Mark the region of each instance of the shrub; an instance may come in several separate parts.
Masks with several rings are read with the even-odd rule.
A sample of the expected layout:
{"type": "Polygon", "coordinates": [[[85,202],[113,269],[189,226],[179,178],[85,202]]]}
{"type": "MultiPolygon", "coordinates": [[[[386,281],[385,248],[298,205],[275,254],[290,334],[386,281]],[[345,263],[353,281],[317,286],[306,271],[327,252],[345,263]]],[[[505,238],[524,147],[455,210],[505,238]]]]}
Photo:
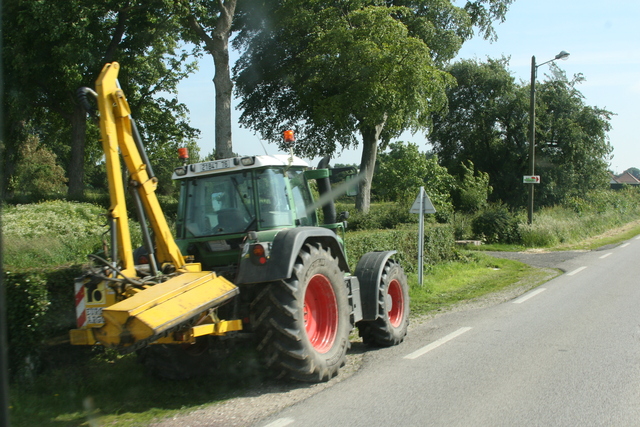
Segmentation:
{"type": "Polygon", "coordinates": [[[489,243],[514,243],[520,240],[518,232],[518,223],[516,217],[510,213],[509,209],[504,204],[493,204],[479,212],[472,221],[472,229],[475,236],[489,243]]]}
{"type": "MultiPolygon", "coordinates": [[[[404,229],[386,230],[378,230],[351,232],[346,233],[345,240],[350,266],[353,272],[359,259],[366,253],[371,251],[392,250],[399,251],[394,257],[403,267],[408,272],[417,272],[418,244],[418,227],[412,226],[404,229]]],[[[424,260],[425,264],[434,264],[441,261],[455,259],[457,256],[452,225],[432,224],[425,227],[424,260]]]]}
{"type": "Polygon", "coordinates": [[[470,214],[460,213],[456,213],[453,217],[452,221],[452,225],[454,229],[455,240],[465,240],[473,238],[473,233],[472,224],[473,216],[470,214]]]}
{"type": "Polygon", "coordinates": [[[7,310],[7,323],[11,326],[7,332],[10,376],[12,379],[21,378],[28,378],[43,367],[51,358],[52,348],[44,342],[56,336],[68,334],[68,330],[74,326],[75,322],[73,283],[75,277],[80,275],[81,271],[80,265],[62,268],[40,269],[32,269],[19,272],[4,272],[3,279],[6,292],[7,310]]]}
{"type": "Polygon", "coordinates": [[[336,204],[336,211],[339,213],[343,211],[350,211],[350,216],[348,222],[348,230],[352,231],[365,230],[393,229],[402,224],[415,224],[418,220],[418,216],[409,212],[410,206],[403,203],[378,203],[372,205],[370,211],[366,214],[356,211],[352,206],[344,204],[336,204]]]}
{"type": "Polygon", "coordinates": [[[463,173],[462,177],[458,179],[457,187],[453,192],[453,200],[455,207],[463,212],[474,212],[486,206],[488,197],[494,189],[489,185],[489,175],[481,171],[476,171],[473,162],[469,160],[461,164],[461,168],[463,173]]]}
{"type": "Polygon", "coordinates": [[[30,134],[26,136],[26,141],[21,145],[20,154],[21,159],[18,163],[12,184],[15,189],[21,192],[37,197],[41,197],[50,194],[63,194],[66,190],[66,185],[67,180],[64,169],[57,162],[57,156],[48,148],[40,143],[39,137],[34,134],[30,134]]]}
{"type": "Polygon", "coordinates": [[[6,291],[7,309],[7,324],[12,326],[7,330],[7,336],[9,347],[9,369],[12,377],[21,372],[33,370],[35,364],[34,357],[43,337],[42,319],[49,305],[46,284],[42,276],[38,274],[14,274],[6,272],[3,279],[6,291]]]}

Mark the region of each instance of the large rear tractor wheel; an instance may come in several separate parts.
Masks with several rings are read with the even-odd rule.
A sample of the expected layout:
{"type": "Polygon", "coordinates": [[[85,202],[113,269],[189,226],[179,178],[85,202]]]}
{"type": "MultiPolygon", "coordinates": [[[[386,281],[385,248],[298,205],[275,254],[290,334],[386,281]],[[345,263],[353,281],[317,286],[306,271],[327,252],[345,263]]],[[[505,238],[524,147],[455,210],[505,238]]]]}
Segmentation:
{"type": "Polygon", "coordinates": [[[378,288],[378,318],[373,321],[363,321],[356,323],[364,343],[382,346],[392,346],[401,343],[407,334],[409,319],[409,303],[408,282],[403,270],[399,264],[392,260],[387,260],[381,278],[381,282],[378,288]]]}
{"type": "Polygon", "coordinates": [[[331,255],[330,251],[319,245],[306,244],[301,250],[296,259],[291,279],[268,283],[252,304],[252,321],[258,337],[258,350],[263,356],[267,366],[278,378],[287,377],[302,381],[313,382],[326,381],[335,376],[346,361],[346,353],[350,345],[349,335],[352,328],[346,288],[343,275],[338,265],[338,260],[331,255]]]}

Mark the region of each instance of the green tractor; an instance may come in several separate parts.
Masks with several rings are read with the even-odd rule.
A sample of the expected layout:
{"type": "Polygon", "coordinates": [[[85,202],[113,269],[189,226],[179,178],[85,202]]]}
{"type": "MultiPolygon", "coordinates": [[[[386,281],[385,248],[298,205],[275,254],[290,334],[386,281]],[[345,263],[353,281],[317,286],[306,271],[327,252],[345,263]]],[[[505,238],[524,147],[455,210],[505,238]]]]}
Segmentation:
{"type": "Polygon", "coordinates": [[[199,375],[212,368],[212,356],[228,355],[230,344],[244,337],[254,338],[267,367],[278,375],[305,381],[324,381],[332,378],[345,363],[350,333],[356,326],[365,343],[387,347],[402,342],[407,332],[409,313],[408,282],[401,266],[392,258],[395,251],[366,253],[359,261],[352,275],[344,246],[345,214],[338,218],[334,208],[327,157],[315,170],[295,156],[248,156],[184,165],[175,169],[173,177],[181,183],[175,238],[171,232],[155,194],[157,184],[124,95],[117,82],[118,63],[106,64],[96,83],[96,91],[82,87],[79,99],[89,112],[89,95],[98,100],[100,126],[111,201],[108,217],[111,228],[110,255],[91,255],[97,265],[89,267],[75,282],[77,328],[69,333],[73,345],[100,345],[126,352],[137,351],[141,360],[154,374],[173,379],[199,375]],[[125,186],[130,189],[142,228],[144,247],[133,251],[128,225],[125,186]],[[315,179],[321,202],[314,201],[309,185],[315,179]],[[127,185],[123,182],[119,152],[130,176],[127,185]],[[316,212],[321,208],[324,217],[321,223],[316,212]]]}
{"type": "Polygon", "coordinates": [[[206,269],[214,271],[240,288],[240,294],[230,303],[219,308],[219,318],[243,318],[243,329],[257,335],[258,347],[270,369],[281,375],[307,381],[328,380],[344,365],[351,330],[356,326],[365,343],[380,346],[391,346],[402,342],[407,332],[409,303],[407,279],[401,266],[392,259],[394,251],[367,253],[357,264],[355,274],[351,274],[343,239],[347,214],[337,216],[330,192],[328,157],[322,160],[318,169],[310,169],[303,159],[285,155],[240,157],[187,165],[175,169],[173,178],[181,182],[175,241],[183,254],[190,255],[206,269]],[[321,199],[328,199],[322,207],[323,221],[319,221],[315,202],[310,187],[310,180],[316,180],[321,199]]]}

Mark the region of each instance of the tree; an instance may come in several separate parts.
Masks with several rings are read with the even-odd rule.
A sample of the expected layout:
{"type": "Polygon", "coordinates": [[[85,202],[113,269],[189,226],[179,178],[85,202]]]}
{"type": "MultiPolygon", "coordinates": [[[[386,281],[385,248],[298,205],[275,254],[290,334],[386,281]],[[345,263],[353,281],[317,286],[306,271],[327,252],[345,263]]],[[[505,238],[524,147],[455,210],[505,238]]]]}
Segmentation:
{"type": "Polygon", "coordinates": [[[190,3],[191,9],[187,19],[189,27],[194,33],[195,37],[190,38],[194,42],[204,44],[204,49],[213,57],[215,72],[213,80],[215,88],[215,150],[218,159],[232,157],[233,153],[232,143],[231,104],[233,85],[231,78],[229,62],[229,41],[237,0],[201,0],[190,3]]]}
{"type": "Polygon", "coordinates": [[[13,185],[23,193],[30,194],[37,197],[50,195],[63,192],[67,180],[64,175],[64,170],[61,166],[57,164],[56,155],[47,148],[41,145],[36,134],[28,133],[24,144],[20,146],[21,152],[21,160],[17,166],[13,185]]]}
{"type": "Polygon", "coordinates": [[[372,187],[372,193],[383,200],[388,200],[411,205],[419,191],[420,187],[424,186],[427,193],[439,213],[452,213],[451,193],[455,190],[455,178],[449,174],[447,170],[439,165],[437,156],[430,156],[425,153],[421,153],[415,143],[395,142],[389,145],[389,151],[381,153],[378,159],[376,171],[372,187]]]}
{"type": "Polygon", "coordinates": [[[429,139],[442,164],[454,175],[462,179],[465,173],[464,162],[472,162],[476,170],[489,174],[489,184],[494,190],[491,198],[517,204],[525,202],[524,188],[518,185],[527,166],[528,91],[516,84],[515,79],[507,68],[508,61],[505,57],[481,62],[474,60],[464,60],[456,62],[447,69],[456,79],[457,85],[447,91],[449,109],[445,114],[434,114],[429,139]]]}
{"type": "Polygon", "coordinates": [[[154,126],[162,126],[162,131],[156,134],[154,141],[161,144],[178,139],[188,141],[196,133],[184,120],[184,106],[172,100],[165,99],[160,93],[175,93],[176,83],[192,69],[184,64],[186,54],[176,51],[180,26],[177,18],[183,10],[172,0],[130,1],[112,0],[100,2],[84,0],[26,2],[18,0],[8,0],[3,3],[3,57],[5,61],[5,88],[4,117],[7,128],[3,166],[8,167],[6,178],[10,178],[12,165],[16,165],[20,132],[28,125],[37,132],[42,142],[64,161],[69,182],[68,192],[72,197],[81,195],[84,187],[85,165],[99,158],[100,149],[97,144],[87,146],[84,141],[87,130],[86,114],[76,100],[75,93],[80,86],[92,86],[104,63],[118,61],[123,66],[120,81],[139,122],[141,132],[145,133],[156,109],[173,112],[164,117],[165,121],[154,126]]]}
{"type": "Polygon", "coordinates": [[[577,85],[585,80],[581,73],[568,80],[566,73],[552,64],[549,79],[537,88],[536,127],[537,135],[536,172],[544,178],[536,194],[536,202],[541,205],[553,205],[564,201],[567,196],[581,196],[594,189],[608,187],[609,180],[608,165],[612,148],[609,143],[607,132],[611,129],[610,122],[613,113],[595,106],[585,105],[584,96],[577,90],[577,85]]]}
{"type": "Polygon", "coordinates": [[[487,205],[487,201],[489,196],[493,190],[489,183],[489,176],[486,172],[476,171],[473,162],[469,160],[461,165],[463,170],[463,174],[458,180],[456,187],[452,194],[454,205],[458,210],[465,212],[475,212],[487,205]]]}
{"type": "Polygon", "coordinates": [[[424,185],[424,179],[427,174],[427,157],[422,153],[420,153],[417,145],[413,143],[396,142],[390,144],[388,148],[389,152],[383,152],[378,156],[376,172],[372,187],[372,192],[378,197],[383,200],[399,201],[404,202],[412,201],[418,193],[420,187],[424,185]]]}
{"type": "MultiPolygon", "coordinates": [[[[459,84],[448,91],[449,109],[447,114],[434,115],[432,128],[429,137],[443,164],[456,176],[464,176],[463,163],[471,160],[477,170],[489,174],[489,184],[493,189],[491,200],[503,201],[513,207],[524,206],[526,202],[526,191],[521,179],[528,171],[528,138],[527,134],[529,91],[528,85],[516,84],[511,72],[507,69],[508,61],[503,58],[499,60],[491,59],[484,63],[472,60],[459,61],[448,68],[459,84]]],[[[561,71],[552,65],[552,74],[549,81],[537,85],[536,124],[536,172],[542,176],[542,183],[536,189],[536,204],[551,205],[561,202],[565,197],[607,185],[607,160],[611,150],[606,134],[609,129],[609,121],[612,113],[602,109],[585,105],[583,96],[575,87],[583,80],[580,75],[569,81],[561,71]]]]}
{"type": "Polygon", "coordinates": [[[411,1],[389,1],[357,0],[351,1],[283,0],[274,4],[258,27],[240,40],[245,51],[234,69],[237,93],[241,99],[241,123],[259,132],[263,138],[280,144],[284,148],[289,148],[280,139],[281,132],[289,127],[297,129],[298,141],[292,148],[298,153],[310,156],[330,154],[338,147],[352,147],[362,143],[361,171],[364,175],[356,202],[357,209],[365,212],[369,209],[371,184],[378,146],[383,146],[406,130],[416,131],[427,126],[430,112],[445,107],[445,89],[453,83],[451,77],[437,66],[454,57],[463,41],[472,37],[474,25],[491,34],[491,19],[502,19],[511,0],[499,0],[468,2],[464,8],[457,7],[448,1],[433,0],[411,1]]]}

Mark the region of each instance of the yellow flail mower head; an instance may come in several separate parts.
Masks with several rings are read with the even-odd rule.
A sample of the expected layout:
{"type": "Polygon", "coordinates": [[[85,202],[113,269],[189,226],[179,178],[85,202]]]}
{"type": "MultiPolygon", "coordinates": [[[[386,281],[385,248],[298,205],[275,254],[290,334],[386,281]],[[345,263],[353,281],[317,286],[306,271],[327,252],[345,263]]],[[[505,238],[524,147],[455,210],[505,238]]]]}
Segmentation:
{"type": "Polygon", "coordinates": [[[111,231],[111,251],[109,259],[93,256],[103,266],[90,268],[75,283],[78,328],[70,332],[71,343],[79,345],[99,344],[126,350],[134,350],[153,343],[176,343],[193,342],[199,335],[220,335],[243,328],[240,320],[219,320],[215,309],[240,292],[235,285],[212,272],[201,271],[201,264],[191,262],[183,256],[174,240],[155,193],[157,183],[130,112],[130,108],[117,80],[119,64],[111,63],[105,65],[96,82],[96,91],[86,88],[80,90],[80,102],[89,110],[87,95],[93,95],[97,100],[102,143],[105,159],[111,204],[107,215],[111,231]],[[152,262],[146,270],[135,264],[129,229],[120,156],[123,160],[129,177],[128,184],[138,213],[146,249],[152,262]],[[145,228],[148,221],[156,241],[151,241],[150,232],[145,228]]]}

